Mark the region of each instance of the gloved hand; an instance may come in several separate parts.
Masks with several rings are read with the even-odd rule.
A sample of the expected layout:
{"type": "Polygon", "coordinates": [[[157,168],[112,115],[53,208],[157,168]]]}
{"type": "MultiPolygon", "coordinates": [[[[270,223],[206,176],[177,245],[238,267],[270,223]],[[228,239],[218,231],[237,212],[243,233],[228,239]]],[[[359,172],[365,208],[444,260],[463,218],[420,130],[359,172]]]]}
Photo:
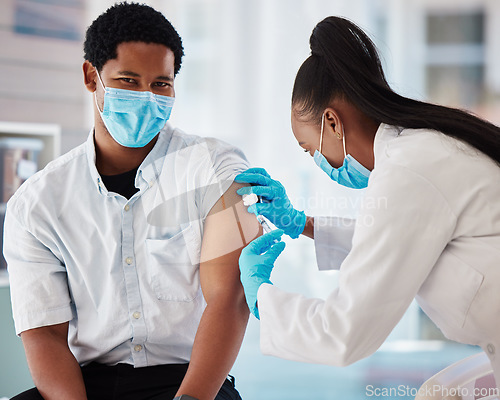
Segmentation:
{"type": "Polygon", "coordinates": [[[275,239],[280,240],[283,234],[283,230],[278,229],[259,237],[248,244],[242,251],[239,259],[240,273],[240,277],[244,290],[247,303],[252,314],[258,319],[260,319],[259,312],[257,306],[257,296],[258,290],[262,283],[266,283],[273,284],[270,280],[270,276],[274,263],[285,247],[285,242],[274,243],[275,239]]]}
{"type": "Polygon", "coordinates": [[[305,212],[294,209],[290,201],[282,184],[278,180],[273,180],[263,168],[251,168],[246,171],[237,175],[234,181],[253,184],[254,186],[241,188],[236,192],[241,195],[253,193],[263,198],[267,202],[254,204],[248,207],[249,212],[262,215],[269,219],[274,225],[282,230],[293,239],[298,238],[304,230],[306,219],[305,212]]]}

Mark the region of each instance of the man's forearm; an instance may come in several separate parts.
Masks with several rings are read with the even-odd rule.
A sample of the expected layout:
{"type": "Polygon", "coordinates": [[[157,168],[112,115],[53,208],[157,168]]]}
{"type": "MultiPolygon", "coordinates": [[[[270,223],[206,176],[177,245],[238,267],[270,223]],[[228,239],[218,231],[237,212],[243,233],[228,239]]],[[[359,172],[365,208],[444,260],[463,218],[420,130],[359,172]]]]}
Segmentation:
{"type": "Polygon", "coordinates": [[[45,400],[58,400],[62,399],[69,400],[86,400],[86,393],[80,367],[70,350],[67,344],[67,324],[38,328],[23,332],[21,336],[25,350],[29,368],[34,382],[38,390],[45,400]]]}
{"type": "Polygon", "coordinates": [[[188,370],[177,394],[187,394],[201,400],[213,400],[217,394],[236,358],[240,348],[248,321],[249,311],[243,296],[235,298],[215,299],[208,304],[202,317],[195,340],[188,370]]]}

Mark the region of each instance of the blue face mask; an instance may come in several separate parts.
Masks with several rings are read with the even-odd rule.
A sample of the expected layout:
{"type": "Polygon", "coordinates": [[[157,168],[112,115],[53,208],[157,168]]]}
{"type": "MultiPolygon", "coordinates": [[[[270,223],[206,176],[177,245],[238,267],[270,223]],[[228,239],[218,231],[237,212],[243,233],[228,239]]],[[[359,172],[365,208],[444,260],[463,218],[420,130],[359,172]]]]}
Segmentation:
{"type": "Polygon", "coordinates": [[[343,138],[344,158],[343,165],[338,169],[332,167],[321,152],[322,147],[324,124],[324,115],[323,113],[321,126],[320,147],[314,154],[314,161],[331,179],[346,187],[357,189],[367,188],[370,171],[362,165],[353,157],[349,154],[346,155],[345,136],[342,131],[343,138]]]}
{"type": "Polygon", "coordinates": [[[143,147],[152,141],[164,126],[169,118],[175,99],[172,97],[154,94],[148,91],[136,91],[106,87],[105,88],[98,72],[97,74],[99,80],[105,91],[103,111],[100,110],[96,100],[96,106],[107,129],[110,134],[116,142],[125,147],[138,148],[143,147]]]}

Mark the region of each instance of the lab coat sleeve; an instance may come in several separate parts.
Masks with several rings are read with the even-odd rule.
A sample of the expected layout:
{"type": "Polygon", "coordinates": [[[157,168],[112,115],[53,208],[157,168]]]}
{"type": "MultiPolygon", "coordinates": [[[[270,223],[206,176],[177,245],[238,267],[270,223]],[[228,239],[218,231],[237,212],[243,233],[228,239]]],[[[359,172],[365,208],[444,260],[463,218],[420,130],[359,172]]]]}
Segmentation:
{"type": "Polygon", "coordinates": [[[66,269],[59,259],[45,246],[35,236],[23,221],[22,215],[30,211],[20,212],[15,203],[9,202],[7,208],[4,226],[4,255],[6,259],[9,276],[12,306],[16,332],[18,334],[29,329],[66,322],[73,319],[73,314],[69,292],[66,269]]]}
{"type": "Polygon", "coordinates": [[[262,285],[258,293],[258,304],[261,320],[261,349],[263,353],[296,361],[320,363],[338,366],[345,366],[370,355],[381,345],[401,318],[447,244],[451,240],[456,223],[456,218],[446,201],[435,187],[422,176],[401,166],[386,165],[384,169],[373,171],[357,221],[351,251],[340,268],[338,287],[324,300],[304,297],[298,294],[287,293],[269,284],[262,285]]]}
{"type": "Polygon", "coordinates": [[[354,233],[355,221],[354,219],[335,217],[322,216],[318,217],[314,217],[314,238],[316,255],[316,259],[319,270],[330,270],[334,269],[338,270],[351,249],[352,245],[352,238],[354,233]]]}

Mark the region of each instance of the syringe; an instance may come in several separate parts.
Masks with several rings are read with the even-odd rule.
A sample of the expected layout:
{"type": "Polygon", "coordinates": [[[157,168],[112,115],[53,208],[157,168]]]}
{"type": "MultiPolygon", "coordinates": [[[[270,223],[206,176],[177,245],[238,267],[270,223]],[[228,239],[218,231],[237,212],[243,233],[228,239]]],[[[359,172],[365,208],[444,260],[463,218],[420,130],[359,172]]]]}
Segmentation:
{"type": "Polygon", "coordinates": [[[261,225],[263,227],[263,231],[266,233],[268,233],[272,231],[272,229],[262,215],[256,214],[256,217],[258,221],[261,225]]]}
{"type": "MultiPolygon", "coordinates": [[[[268,233],[272,231],[273,230],[268,223],[264,217],[256,212],[255,213],[256,217],[258,221],[261,225],[263,229],[264,233],[268,233]]],[[[249,206],[258,202],[259,202],[259,197],[253,193],[249,195],[243,195],[243,201],[245,206],[249,206]]],[[[279,241],[280,240],[274,239],[273,243],[279,243],[279,241]]]]}
{"type": "MultiPolygon", "coordinates": [[[[262,215],[256,214],[256,218],[263,228],[264,233],[268,233],[272,231],[272,229],[269,225],[265,219],[262,215]]],[[[279,243],[279,240],[275,239],[274,238],[273,243],[279,243]]]]}

